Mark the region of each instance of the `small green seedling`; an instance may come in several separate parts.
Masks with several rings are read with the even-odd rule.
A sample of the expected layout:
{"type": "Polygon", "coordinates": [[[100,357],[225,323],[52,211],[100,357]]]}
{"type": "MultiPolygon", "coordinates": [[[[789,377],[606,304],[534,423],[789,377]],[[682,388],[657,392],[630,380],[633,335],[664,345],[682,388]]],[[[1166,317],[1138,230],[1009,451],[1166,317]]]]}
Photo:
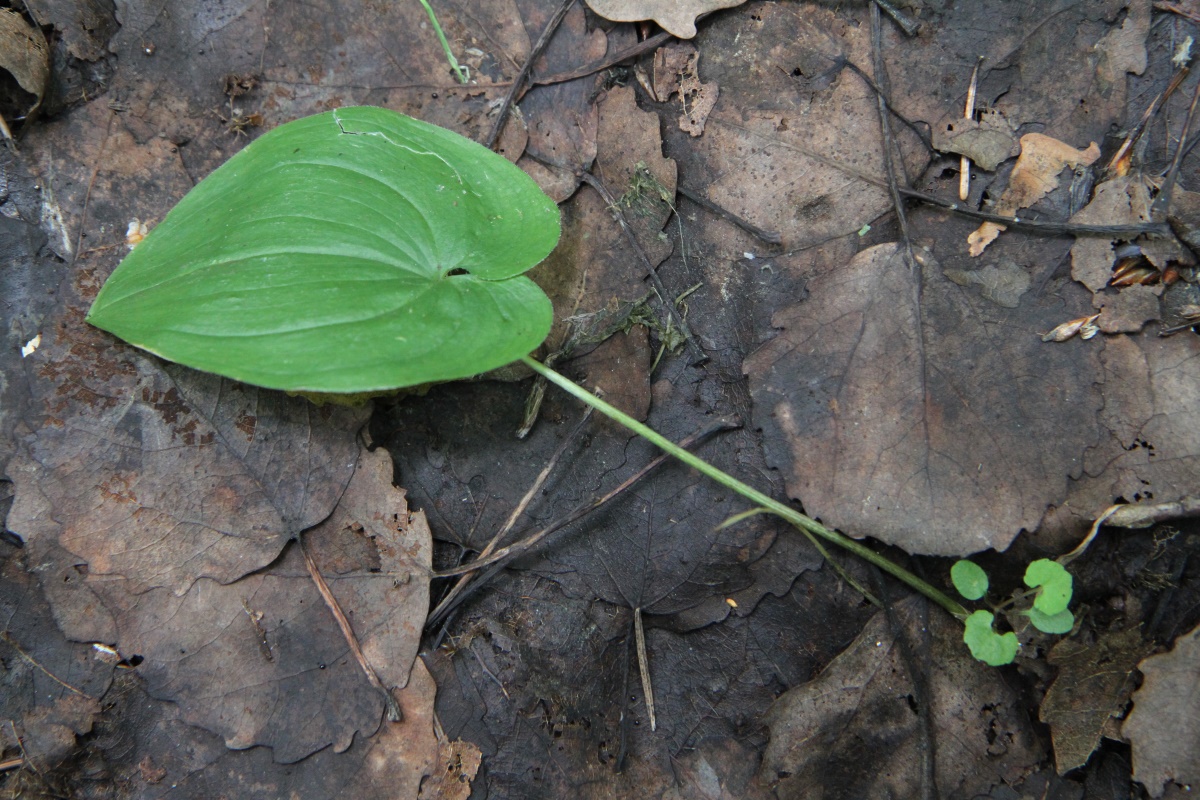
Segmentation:
{"type": "MultiPolygon", "coordinates": [[[[1067,607],[1072,596],[1073,584],[1071,575],[1057,562],[1047,559],[1040,559],[1031,563],[1027,569],[1024,580],[1028,587],[1037,589],[1031,607],[1017,612],[1029,619],[1033,626],[1044,633],[1059,635],[1069,633],[1074,625],[1074,617],[1067,607]]],[[[982,610],[975,612],[967,619],[964,634],[964,641],[979,660],[994,666],[1011,663],[1017,651],[1017,639],[1014,633],[997,634],[993,628],[994,614],[982,610]]],[[[982,568],[966,559],[957,561],[951,568],[951,580],[960,594],[971,600],[982,599],[988,590],[988,577],[982,568]]]]}
{"type": "MultiPolygon", "coordinates": [[[[558,206],[522,171],[502,157],[454,133],[384,109],[357,106],[288,122],[261,136],[198,184],[119,265],[97,296],[87,318],[93,324],[165,359],[248,383],[286,391],[346,394],[379,392],[473,376],[516,361],[707,476],[812,536],[837,544],[918,590],[968,626],[968,645],[996,664],[1015,653],[1015,636],[994,634],[987,611],[971,616],[959,602],[873,550],[728,475],[528,356],[545,339],[553,319],[549,298],[523,274],[551,253],[560,234],[558,206]]],[[[1054,619],[1060,578],[1034,575],[1047,599],[1036,611],[1054,619]]],[[[975,571],[964,567],[970,592],[982,593],[975,571]]]]}

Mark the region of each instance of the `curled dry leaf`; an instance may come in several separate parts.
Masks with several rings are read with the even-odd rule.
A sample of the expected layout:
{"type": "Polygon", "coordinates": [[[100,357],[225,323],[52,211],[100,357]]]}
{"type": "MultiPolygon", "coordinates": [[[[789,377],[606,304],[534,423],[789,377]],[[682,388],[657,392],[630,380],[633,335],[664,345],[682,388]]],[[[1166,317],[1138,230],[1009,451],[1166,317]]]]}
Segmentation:
{"type": "Polygon", "coordinates": [[[932,130],[932,143],[937,150],[965,155],[980,168],[986,171],[993,171],[1003,161],[1018,154],[1020,150],[1014,128],[1004,115],[997,110],[991,109],[983,112],[979,120],[955,118],[948,119],[943,124],[934,126],[932,130]]]}
{"type": "Polygon", "coordinates": [[[741,5],[746,0],[586,0],[588,5],[594,12],[607,19],[620,22],[630,22],[653,20],[674,36],[685,39],[692,39],[696,34],[695,21],[697,17],[715,10],[741,5]]]}
{"type": "MultiPolygon", "coordinates": [[[[1021,152],[1007,186],[994,210],[996,214],[1013,215],[1018,210],[1032,206],[1059,185],[1058,174],[1068,167],[1088,166],[1098,159],[1100,152],[1098,145],[1093,141],[1086,150],[1078,150],[1063,142],[1043,134],[1031,133],[1020,138],[1021,152]]],[[[979,256],[1006,226],[986,221],[968,237],[971,256],[979,256]]]]}
{"type": "Polygon", "coordinates": [[[9,72],[23,90],[34,97],[32,105],[21,110],[26,116],[33,113],[41,103],[46,89],[50,72],[49,49],[41,32],[29,24],[21,14],[11,9],[0,9],[0,67],[9,72]]]}
{"type": "Polygon", "coordinates": [[[1099,329],[1093,322],[1101,315],[1098,313],[1090,316],[1078,318],[1062,324],[1042,336],[1042,342],[1066,342],[1078,334],[1083,334],[1082,338],[1091,339],[1099,329]]]}

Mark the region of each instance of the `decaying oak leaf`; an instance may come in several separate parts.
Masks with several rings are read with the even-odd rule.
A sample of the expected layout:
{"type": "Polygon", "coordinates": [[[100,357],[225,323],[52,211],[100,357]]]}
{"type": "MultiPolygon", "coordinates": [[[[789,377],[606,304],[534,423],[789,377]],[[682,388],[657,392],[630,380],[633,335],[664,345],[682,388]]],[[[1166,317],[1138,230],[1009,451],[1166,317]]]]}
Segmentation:
{"type": "Polygon", "coordinates": [[[886,244],[866,250],[819,282],[809,282],[809,299],[777,313],[772,322],[783,331],[744,361],[754,401],[755,423],[764,429],[768,459],[785,471],[789,493],[825,523],[856,536],[870,535],[912,552],[965,555],[990,547],[1004,550],[1021,529],[1033,529],[1048,505],[1063,501],[1070,476],[1079,474],[1081,452],[1095,441],[1097,348],[1047,347],[1036,336],[996,334],[1003,330],[1034,331],[1053,329],[1061,310],[1025,303],[1013,309],[978,302],[945,278],[931,257],[924,256],[919,286],[898,245],[886,244]]]}
{"type": "Polygon", "coordinates": [[[679,123],[681,129],[696,137],[702,134],[709,114],[715,106],[719,93],[719,88],[716,83],[702,83],[699,78],[698,63],[700,54],[691,42],[677,42],[662,47],[655,53],[652,88],[659,102],[665,102],[673,95],[678,94],[682,108],[679,123]]]}
{"type": "Polygon", "coordinates": [[[1083,642],[1071,637],[1056,643],[1048,655],[1048,661],[1059,669],[1058,675],[1045,696],[1039,710],[1039,718],[1050,726],[1057,771],[1062,774],[1084,765],[1100,742],[1103,729],[1112,717],[1123,709],[1134,687],[1130,677],[1138,662],[1149,649],[1137,627],[1125,631],[1103,634],[1094,642],[1083,642]]]}
{"type": "MultiPolygon", "coordinates": [[[[783,693],[765,717],[771,739],[763,758],[763,771],[782,797],[919,797],[921,781],[920,720],[908,703],[913,695],[912,680],[886,614],[879,612],[857,638],[814,679],[783,693]]],[[[988,796],[992,786],[1015,782],[1041,758],[1035,735],[1020,709],[1022,701],[1002,678],[1001,673],[968,657],[961,644],[962,626],[934,611],[928,615],[929,659],[938,666],[930,671],[930,707],[920,711],[931,714],[933,729],[937,732],[936,785],[944,797],[988,796]]],[[[917,643],[925,630],[914,598],[893,606],[908,642],[917,643]]]]}
{"type": "MultiPolygon", "coordinates": [[[[1011,174],[1008,184],[994,210],[997,214],[1012,215],[1018,210],[1032,206],[1058,186],[1058,175],[1065,168],[1091,165],[1101,154],[1098,146],[1094,141],[1086,150],[1078,150],[1070,145],[1043,134],[1031,133],[1020,137],[1021,153],[1011,174]]],[[[1006,226],[986,221],[967,238],[971,256],[979,256],[1006,226]]]]}
{"type": "MultiPolygon", "coordinates": [[[[94,590],[116,619],[120,650],[144,657],[139,670],[152,697],[177,703],[185,720],[220,735],[231,749],[272,746],[276,762],[291,763],[329,745],[343,752],[356,735],[373,735],[382,721],[383,700],[370,686],[309,575],[298,547],[293,544],[274,565],[226,585],[200,578],[181,596],[162,588],[134,594],[126,581],[110,579],[95,583],[94,590]]],[[[355,631],[365,655],[387,688],[403,688],[408,682],[427,610],[431,539],[423,514],[409,514],[403,492],[391,486],[391,455],[382,449],[361,455],[355,474],[330,518],[302,536],[355,631]]]]}
{"type": "Polygon", "coordinates": [[[697,17],[715,10],[741,5],[746,0],[585,0],[594,12],[607,19],[620,22],[630,22],[653,20],[674,36],[684,39],[690,39],[696,35],[695,21],[697,17]]]}
{"type": "Polygon", "coordinates": [[[1200,627],[1178,638],[1170,652],[1148,658],[1137,666],[1144,676],[1144,683],[1133,696],[1134,707],[1121,729],[1132,746],[1134,779],[1142,783],[1152,798],[1162,797],[1167,781],[1186,785],[1200,783],[1200,627]]]}

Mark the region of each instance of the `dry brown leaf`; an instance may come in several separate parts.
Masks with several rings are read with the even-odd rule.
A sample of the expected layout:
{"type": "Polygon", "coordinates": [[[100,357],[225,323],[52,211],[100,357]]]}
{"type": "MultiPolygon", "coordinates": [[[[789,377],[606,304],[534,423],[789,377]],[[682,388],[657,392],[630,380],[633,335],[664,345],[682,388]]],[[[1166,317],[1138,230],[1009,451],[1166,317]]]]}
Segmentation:
{"type": "Polygon", "coordinates": [[[1168,780],[1183,785],[1200,783],[1200,626],[1178,638],[1171,652],[1149,657],[1137,666],[1144,676],[1144,683],[1133,696],[1134,706],[1121,732],[1132,744],[1134,779],[1142,783],[1153,798],[1161,797],[1168,780]]]}
{"type": "Polygon", "coordinates": [[[4,7],[0,12],[0,67],[10,73],[22,89],[35,98],[31,105],[23,110],[27,116],[33,113],[41,103],[46,90],[50,72],[49,50],[45,38],[40,31],[30,25],[20,13],[4,7]]]}
{"type": "Polygon", "coordinates": [[[1093,386],[1099,348],[1048,348],[1034,336],[997,336],[997,329],[1048,330],[1060,321],[1058,309],[1025,303],[1014,309],[978,301],[945,278],[934,260],[925,256],[919,290],[899,247],[888,243],[860,252],[850,263],[808,284],[809,298],[774,315],[772,322],[782,332],[744,361],[754,402],[754,421],[764,429],[768,459],[786,475],[789,494],[824,523],[854,535],[870,535],[912,552],[964,555],[991,547],[1003,551],[1022,528],[1033,529],[1049,504],[1060,503],[1068,491],[1068,478],[1080,469],[1079,454],[1096,439],[1094,415],[1101,401],[1093,386]]]}
{"type": "Polygon", "coordinates": [[[1053,647],[1047,657],[1050,664],[1058,667],[1058,674],[1043,700],[1039,712],[1040,719],[1050,726],[1057,771],[1062,774],[1084,765],[1100,742],[1102,732],[1112,717],[1123,709],[1134,687],[1129,678],[1138,662],[1149,649],[1137,627],[1122,632],[1101,634],[1096,642],[1082,642],[1076,638],[1064,639],[1053,647]]]}
{"type": "Polygon", "coordinates": [[[984,112],[979,120],[957,118],[951,118],[932,128],[932,140],[934,147],[940,151],[956,153],[967,156],[978,168],[991,172],[1003,161],[1019,153],[1020,149],[1014,129],[1002,113],[993,109],[984,112]]]}
{"type": "Polygon", "coordinates": [[[703,133],[706,120],[718,100],[719,89],[716,83],[700,83],[698,67],[699,53],[690,42],[678,42],[661,48],[655,53],[653,77],[653,88],[659,102],[666,102],[674,93],[679,95],[682,108],[679,120],[680,128],[695,137],[703,133]]]}
{"type": "Polygon", "coordinates": [[[702,15],[717,10],[741,5],[746,0],[586,0],[589,7],[603,18],[619,22],[630,22],[653,20],[674,36],[684,39],[690,39],[696,35],[695,19],[702,15]]]}
{"type": "MultiPolygon", "coordinates": [[[[994,210],[997,214],[1011,216],[1021,209],[1030,207],[1059,185],[1058,176],[1066,167],[1088,166],[1100,157],[1099,146],[1093,141],[1086,150],[1078,150],[1070,145],[1043,134],[1031,133],[1020,138],[1021,152],[1011,174],[1008,184],[994,210]]],[[[971,256],[979,256],[1005,226],[985,221],[968,239],[971,256]]]]}
{"type": "MultiPolygon", "coordinates": [[[[919,720],[906,699],[913,695],[912,681],[885,613],[877,613],[850,646],[838,656],[814,680],[786,691],[764,718],[772,735],[762,762],[765,777],[776,785],[779,797],[854,797],[858,798],[919,797],[921,764],[919,720]]],[[[932,726],[937,733],[936,785],[944,797],[986,796],[994,785],[1015,782],[1041,759],[1036,739],[1019,709],[1022,702],[997,671],[970,658],[961,642],[961,626],[935,611],[928,616],[928,627],[932,642],[924,657],[937,667],[930,673],[932,726]]],[[[920,642],[922,622],[913,598],[893,607],[910,643],[920,642]]]]}

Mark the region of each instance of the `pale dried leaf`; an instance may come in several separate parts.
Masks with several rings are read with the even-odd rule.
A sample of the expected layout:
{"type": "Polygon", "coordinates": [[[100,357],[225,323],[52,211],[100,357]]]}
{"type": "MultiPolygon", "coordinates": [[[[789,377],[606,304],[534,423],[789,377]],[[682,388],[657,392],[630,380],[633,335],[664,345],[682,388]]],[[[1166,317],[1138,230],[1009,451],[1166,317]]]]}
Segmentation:
{"type": "Polygon", "coordinates": [[[696,35],[695,21],[697,17],[715,10],[741,5],[746,0],[585,0],[591,9],[604,18],[619,22],[630,22],[653,20],[674,36],[684,39],[690,39],[696,35]]]}
{"type": "Polygon", "coordinates": [[[46,90],[50,72],[49,49],[41,32],[30,25],[19,12],[6,8],[0,10],[0,67],[10,73],[23,90],[34,96],[35,100],[26,113],[30,113],[39,106],[46,90]]]}

